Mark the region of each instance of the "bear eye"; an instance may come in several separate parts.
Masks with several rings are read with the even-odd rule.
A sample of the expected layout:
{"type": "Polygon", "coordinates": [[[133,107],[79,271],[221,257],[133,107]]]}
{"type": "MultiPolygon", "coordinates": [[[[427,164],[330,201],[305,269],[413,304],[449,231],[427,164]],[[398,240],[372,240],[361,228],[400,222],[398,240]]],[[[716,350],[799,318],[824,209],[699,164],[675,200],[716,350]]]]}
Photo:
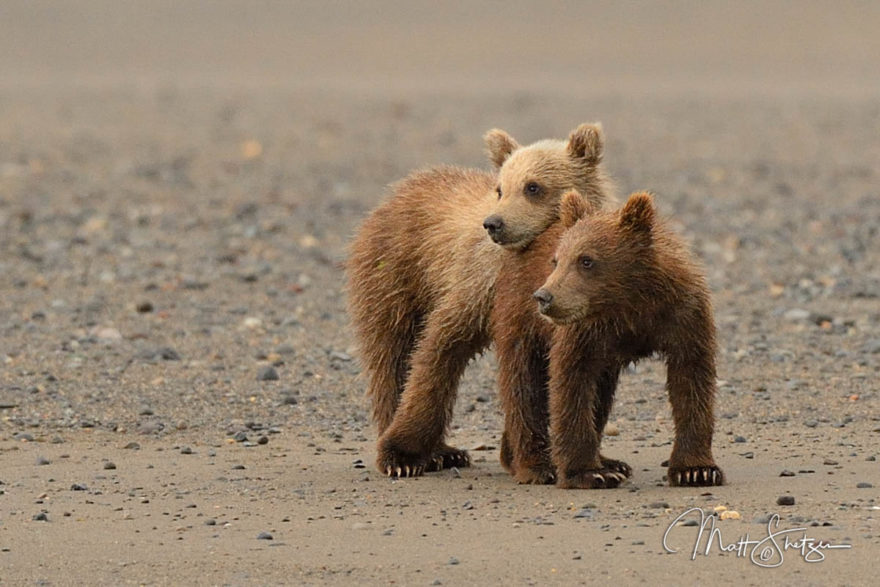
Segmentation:
{"type": "Polygon", "coordinates": [[[502,197],[502,190],[500,186],[500,185],[496,187],[496,191],[499,201],[502,197]]]}
{"type": "Polygon", "coordinates": [[[591,269],[594,265],[594,261],[590,256],[584,255],[579,258],[578,262],[580,266],[586,269],[591,269]]]}
{"type": "Polygon", "coordinates": [[[554,267],[556,267],[558,263],[558,261],[556,257],[554,256],[551,260],[551,265],[554,267]]]}
{"type": "Polygon", "coordinates": [[[525,187],[525,193],[533,196],[539,194],[541,190],[540,186],[534,182],[528,182],[525,187]]]}

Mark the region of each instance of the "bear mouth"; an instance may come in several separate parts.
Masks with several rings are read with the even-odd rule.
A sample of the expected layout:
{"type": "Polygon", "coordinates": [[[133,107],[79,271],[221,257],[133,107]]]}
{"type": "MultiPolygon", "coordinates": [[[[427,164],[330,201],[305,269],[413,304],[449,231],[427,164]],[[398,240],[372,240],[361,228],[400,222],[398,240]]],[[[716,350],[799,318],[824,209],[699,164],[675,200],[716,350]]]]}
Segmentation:
{"type": "Polygon", "coordinates": [[[494,233],[490,233],[489,236],[492,242],[508,250],[520,250],[526,247],[530,242],[528,238],[511,239],[502,234],[494,233]]]}

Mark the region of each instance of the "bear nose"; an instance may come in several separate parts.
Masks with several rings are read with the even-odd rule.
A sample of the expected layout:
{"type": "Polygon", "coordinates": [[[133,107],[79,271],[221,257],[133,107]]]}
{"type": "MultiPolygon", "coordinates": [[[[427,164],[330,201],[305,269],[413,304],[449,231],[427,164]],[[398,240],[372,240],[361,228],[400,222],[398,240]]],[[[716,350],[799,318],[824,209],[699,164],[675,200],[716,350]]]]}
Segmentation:
{"type": "Polygon", "coordinates": [[[500,232],[504,225],[502,218],[498,215],[491,215],[485,219],[483,224],[484,228],[488,231],[490,235],[495,235],[496,233],[500,232]]]}
{"type": "Polygon", "coordinates": [[[533,293],[533,298],[539,303],[539,307],[542,312],[547,309],[553,300],[553,295],[547,290],[542,288],[533,293]]]}

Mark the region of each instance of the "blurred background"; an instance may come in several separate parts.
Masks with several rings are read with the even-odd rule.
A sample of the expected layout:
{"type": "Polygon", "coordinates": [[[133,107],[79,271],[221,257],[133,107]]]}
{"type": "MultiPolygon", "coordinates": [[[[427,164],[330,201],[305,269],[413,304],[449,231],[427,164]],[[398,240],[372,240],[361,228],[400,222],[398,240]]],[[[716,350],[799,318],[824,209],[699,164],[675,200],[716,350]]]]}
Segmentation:
{"type": "Polygon", "coordinates": [[[5,0],[0,7],[0,84],[7,87],[26,84],[231,86],[344,87],[381,92],[400,89],[490,91],[713,91],[741,94],[807,90],[824,94],[875,93],[880,85],[880,35],[880,4],[868,1],[819,2],[687,0],[673,2],[522,0],[488,1],[292,1],[248,0],[178,1],[83,0],[75,3],[46,0],[5,0]]]}
{"type": "MultiPolygon", "coordinates": [[[[879,354],[860,354],[880,324],[877,228],[880,224],[880,3],[739,1],[618,2],[238,1],[2,0],[0,9],[0,299],[0,403],[17,406],[2,415],[9,425],[117,426],[153,430],[210,425],[236,432],[244,421],[314,423],[322,433],[351,429],[372,436],[345,308],[344,265],[348,244],[359,223],[387,193],[387,185],[419,167],[443,163],[488,168],[481,135],[492,126],[506,129],[522,143],[566,135],[581,122],[601,120],[607,133],[606,162],[622,194],[649,188],[704,262],[715,297],[729,412],[774,417],[811,402],[825,410],[829,390],[866,391],[879,354]],[[752,404],[758,387],[782,401],[752,404]],[[256,381],[266,366],[275,366],[279,380],[256,381]],[[797,381],[815,381],[809,395],[797,381]]],[[[498,430],[491,359],[482,359],[466,378],[457,424],[498,430]]],[[[663,395],[648,366],[638,393],[663,395]]],[[[653,418],[641,404],[620,404],[622,417],[653,418]]]]}

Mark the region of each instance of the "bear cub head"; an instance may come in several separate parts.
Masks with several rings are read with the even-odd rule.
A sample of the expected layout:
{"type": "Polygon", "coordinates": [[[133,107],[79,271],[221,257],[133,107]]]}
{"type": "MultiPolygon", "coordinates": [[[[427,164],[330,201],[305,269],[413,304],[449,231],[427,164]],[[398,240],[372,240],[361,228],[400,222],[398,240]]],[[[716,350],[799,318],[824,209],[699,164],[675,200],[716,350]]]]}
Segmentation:
{"type": "Polygon", "coordinates": [[[597,211],[593,205],[574,191],[565,194],[560,206],[560,220],[568,228],[560,240],[553,261],[554,269],[542,287],[533,294],[541,314],[555,324],[567,324],[594,319],[612,319],[637,315],[651,304],[651,298],[662,275],[658,274],[653,243],[655,235],[655,209],[652,195],[645,193],[633,193],[620,211],[597,211]]]}
{"type": "Polygon", "coordinates": [[[492,240],[503,247],[516,250],[523,249],[558,219],[560,201],[566,191],[576,189],[599,208],[610,198],[611,185],[601,165],[604,146],[604,137],[601,124],[582,124],[572,131],[567,142],[549,139],[521,147],[512,136],[499,129],[490,130],[484,137],[490,158],[498,170],[496,187],[497,203],[492,213],[484,220],[484,226],[492,240]]]}

